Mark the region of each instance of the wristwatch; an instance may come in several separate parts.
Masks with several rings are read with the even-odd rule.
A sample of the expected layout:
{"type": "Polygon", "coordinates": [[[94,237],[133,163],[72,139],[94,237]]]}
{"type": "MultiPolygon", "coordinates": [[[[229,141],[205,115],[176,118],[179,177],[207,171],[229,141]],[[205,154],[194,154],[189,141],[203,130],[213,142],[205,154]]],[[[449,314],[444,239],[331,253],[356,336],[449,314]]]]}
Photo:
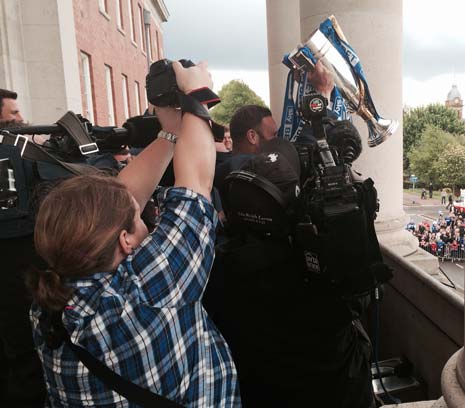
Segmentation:
{"type": "Polygon", "coordinates": [[[162,138],[167,140],[170,142],[175,144],[177,139],[177,136],[174,134],[173,133],[162,130],[160,130],[157,136],[157,138],[162,138]]]}

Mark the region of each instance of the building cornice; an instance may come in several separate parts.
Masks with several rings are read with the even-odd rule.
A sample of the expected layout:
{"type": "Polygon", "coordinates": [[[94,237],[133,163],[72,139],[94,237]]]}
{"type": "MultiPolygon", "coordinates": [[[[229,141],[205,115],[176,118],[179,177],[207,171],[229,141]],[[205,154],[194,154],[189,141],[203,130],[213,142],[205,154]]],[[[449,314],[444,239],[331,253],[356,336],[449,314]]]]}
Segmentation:
{"type": "Polygon", "coordinates": [[[169,17],[169,12],[163,0],[151,0],[151,2],[155,8],[157,10],[162,21],[163,22],[167,22],[169,17]]]}

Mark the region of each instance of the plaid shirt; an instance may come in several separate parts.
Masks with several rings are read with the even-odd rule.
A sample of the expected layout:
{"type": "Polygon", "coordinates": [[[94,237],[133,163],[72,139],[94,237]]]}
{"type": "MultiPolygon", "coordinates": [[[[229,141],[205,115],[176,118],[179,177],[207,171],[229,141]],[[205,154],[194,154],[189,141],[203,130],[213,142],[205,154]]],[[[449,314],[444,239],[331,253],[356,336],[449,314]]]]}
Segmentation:
{"type": "MultiPolygon", "coordinates": [[[[63,312],[63,322],[70,335],[72,342],[85,348],[95,357],[126,379],[188,407],[236,407],[241,405],[235,367],[226,343],[204,310],[201,301],[214,257],[215,226],[217,221],[216,213],[209,202],[194,192],[181,188],[172,188],[164,191],[160,201],[162,214],[154,231],[133,254],[120,264],[115,272],[97,274],[71,282],[76,291],[63,312]]],[[[33,306],[31,313],[34,331],[34,340],[43,364],[51,406],[56,407],[136,407],[133,403],[105,387],[99,379],[88,371],[66,344],[55,350],[48,348],[43,341],[39,324],[40,308],[33,306]]]]}

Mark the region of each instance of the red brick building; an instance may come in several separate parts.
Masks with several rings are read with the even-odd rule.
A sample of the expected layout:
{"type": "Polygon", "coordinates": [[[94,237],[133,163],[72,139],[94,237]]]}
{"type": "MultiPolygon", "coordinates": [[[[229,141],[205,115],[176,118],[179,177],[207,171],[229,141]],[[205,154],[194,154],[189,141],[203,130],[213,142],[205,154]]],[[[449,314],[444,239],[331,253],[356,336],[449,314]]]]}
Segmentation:
{"type": "Polygon", "coordinates": [[[82,114],[98,125],[122,124],[126,118],[143,112],[146,108],[145,81],[148,65],[163,56],[162,24],[167,21],[169,14],[163,0],[24,0],[6,1],[0,0],[0,56],[0,87],[17,91],[22,112],[30,123],[53,123],[69,110],[82,114]]]}
{"type": "Polygon", "coordinates": [[[120,125],[129,117],[143,113],[147,106],[145,88],[145,78],[149,63],[163,57],[163,39],[160,27],[161,21],[166,21],[167,13],[162,2],[156,1],[128,0],[104,0],[84,1],[74,0],[73,2],[77,50],[79,54],[79,68],[83,109],[81,113],[93,122],[100,125],[120,125]]]}

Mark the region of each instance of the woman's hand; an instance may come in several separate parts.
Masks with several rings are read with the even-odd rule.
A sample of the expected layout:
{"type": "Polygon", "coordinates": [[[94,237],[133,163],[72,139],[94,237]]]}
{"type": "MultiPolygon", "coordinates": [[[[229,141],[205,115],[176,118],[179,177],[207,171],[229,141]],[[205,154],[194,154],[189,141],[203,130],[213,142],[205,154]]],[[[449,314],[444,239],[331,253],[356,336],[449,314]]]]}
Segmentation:
{"type": "Polygon", "coordinates": [[[207,62],[203,61],[192,67],[185,68],[177,61],[173,61],[173,67],[176,77],[176,81],[178,86],[180,90],[186,94],[197,89],[206,87],[212,89],[213,85],[211,75],[207,69],[207,62]]]}

